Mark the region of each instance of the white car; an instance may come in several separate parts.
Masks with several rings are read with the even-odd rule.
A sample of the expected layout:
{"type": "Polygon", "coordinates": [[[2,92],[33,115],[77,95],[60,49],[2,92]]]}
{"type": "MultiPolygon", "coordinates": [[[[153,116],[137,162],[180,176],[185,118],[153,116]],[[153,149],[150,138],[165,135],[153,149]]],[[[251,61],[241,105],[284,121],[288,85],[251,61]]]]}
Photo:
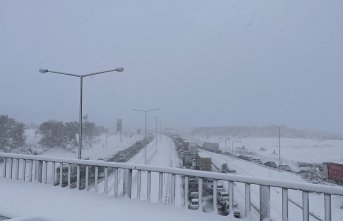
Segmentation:
{"type": "Polygon", "coordinates": [[[227,192],[223,191],[222,192],[218,192],[217,195],[217,201],[222,205],[226,204],[229,200],[229,194],[227,192]]]}
{"type": "Polygon", "coordinates": [[[191,200],[188,206],[188,209],[195,210],[197,210],[199,207],[199,200],[197,199],[191,199],[191,200]]]}
{"type": "MultiPolygon", "coordinates": [[[[221,192],[225,192],[225,190],[223,186],[224,185],[218,184],[217,185],[217,193],[221,192]]],[[[209,190],[211,193],[213,190],[213,184],[211,184],[209,190]]]]}

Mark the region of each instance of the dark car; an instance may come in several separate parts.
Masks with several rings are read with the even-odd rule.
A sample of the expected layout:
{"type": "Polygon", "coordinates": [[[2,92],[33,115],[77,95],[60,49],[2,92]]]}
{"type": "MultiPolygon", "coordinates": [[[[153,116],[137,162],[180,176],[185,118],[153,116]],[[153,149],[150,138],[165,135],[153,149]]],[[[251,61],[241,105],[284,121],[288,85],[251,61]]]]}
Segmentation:
{"type": "Polygon", "coordinates": [[[283,170],[290,172],[292,171],[291,167],[288,165],[279,165],[279,167],[282,171],[283,170]]]}
{"type": "Polygon", "coordinates": [[[238,158],[249,161],[251,161],[251,157],[246,156],[242,155],[239,155],[238,158]]]}
{"type": "Polygon", "coordinates": [[[224,152],[224,154],[228,156],[232,156],[232,153],[228,152],[224,152]]]}
{"type": "Polygon", "coordinates": [[[262,160],[257,158],[252,159],[251,161],[259,164],[263,164],[262,160]]]}
{"type": "Polygon", "coordinates": [[[264,165],[270,167],[274,168],[278,168],[278,167],[276,163],[272,161],[267,161],[269,162],[264,163],[264,165]]]}

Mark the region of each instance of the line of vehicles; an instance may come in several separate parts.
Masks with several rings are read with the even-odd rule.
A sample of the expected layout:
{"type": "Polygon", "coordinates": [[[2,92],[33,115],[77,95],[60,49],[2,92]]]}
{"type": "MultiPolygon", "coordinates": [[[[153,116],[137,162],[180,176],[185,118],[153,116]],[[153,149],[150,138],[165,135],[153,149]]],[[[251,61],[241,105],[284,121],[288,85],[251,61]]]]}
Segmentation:
{"type": "Polygon", "coordinates": [[[278,169],[289,172],[299,174],[302,178],[308,182],[318,184],[318,183],[329,182],[341,185],[343,185],[343,164],[325,163],[324,164],[320,163],[314,163],[298,162],[298,165],[292,168],[289,164],[282,164],[278,165],[275,161],[271,160],[263,161],[259,158],[255,156],[255,157],[243,155],[234,155],[230,152],[224,152],[214,143],[204,142],[204,146],[198,146],[198,148],[215,153],[220,154],[226,155],[258,164],[262,165],[274,170],[278,169]]]}
{"type": "MultiPolygon", "coordinates": [[[[197,149],[199,146],[193,143],[188,142],[184,139],[178,135],[174,134],[171,137],[176,147],[178,155],[182,162],[183,168],[198,170],[208,171],[212,171],[212,162],[211,158],[205,157],[201,157],[198,153],[197,149]]],[[[229,204],[229,193],[225,189],[223,185],[219,181],[217,184],[217,202],[218,210],[219,214],[224,215],[228,215],[232,210],[234,216],[238,218],[242,216],[241,215],[237,203],[234,203],[234,208],[230,211],[229,204]]],[[[188,184],[188,208],[192,210],[199,210],[199,179],[196,177],[189,177],[188,184]]],[[[213,180],[204,179],[202,188],[203,190],[202,198],[205,203],[205,207],[210,205],[213,200],[213,180]]],[[[236,171],[229,168],[227,164],[222,166],[222,172],[227,173],[231,173],[236,171]]]]}
{"type": "MultiPolygon", "coordinates": [[[[227,192],[222,184],[218,182],[217,187],[217,197],[216,195],[217,201],[217,207],[219,214],[224,215],[229,215],[230,211],[229,204],[229,193],[227,192]]],[[[198,179],[195,177],[193,177],[189,179],[189,190],[188,199],[189,201],[188,208],[192,210],[198,210],[199,208],[199,200],[198,183],[198,179]]],[[[213,180],[204,180],[203,185],[203,196],[202,196],[209,205],[212,202],[213,198],[213,180]]],[[[237,203],[233,202],[233,213],[234,217],[238,218],[242,217],[237,203]]]]}
{"type": "MultiPolygon", "coordinates": [[[[97,159],[109,162],[126,162],[134,156],[154,139],[154,135],[148,135],[146,141],[143,139],[136,142],[131,146],[127,148],[116,153],[113,157],[106,159],[97,159]]],[[[80,189],[84,189],[86,181],[86,166],[80,164],[80,189]]],[[[71,188],[76,188],[77,172],[77,165],[71,165],[71,188]]],[[[63,165],[62,172],[62,186],[68,186],[68,169],[67,165],[63,165]]],[[[88,180],[90,185],[94,182],[95,174],[95,166],[89,166],[88,180]]],[[[54,185],[60,185],[60,167],[57,167],[55,171],[56,175],[54,185]]],[[[98,179],[100,180],[104,178],[105,176],[103,167],[98,167],[98,179]]],[[[111,174],[112,172],[110,167],[107,173],[111,174]]]]}
{"type": "MultiPolygon", "coordinates": [[[[280,170],[298,174],[310,183],[322,183],[331,176],[336,183],[342,183],[342,171],[343,165],[329,164],[325,165],[321,164],[297,163],[300,165],[295,165],[279,164],[272,160],[263,160],[256,156],[238,155],[233,155],[229,152],[224,152],[217,147],[219,146],[208,142],[207,141],[206,146],[200,146],[189,142],[177,135],[173,135],[172,138],[177,149],[177,153],[183,164],[184,168],[199,170],[212,171],[212,166],[214,171],[220,171],[224,173],[233,173],[237,172],[226,163],[222,163],[221,168],[212,163],[211,158],[201,157],[197,150],[199,148],[208,151],[233,157],[254,163],[276,170],[280,170]],[[328,174],[326,179],[324,173],[328,174]]],[[[231,211],[229,207],[229,194],[218,181],[217,192],[217,197],[218,213],[222,215],[228,215],[232,210],[234,217],[240,217],[241,215],[237,203],[235,203],[231,211]]],[[[188,209],[197,210],[199,209],[199,203],[198,182],[196,176],[189,181],[188,209]]],[[[210,204],[213,202],[213,181],[209,180],[203,180],[203,205],[205,205],[205,210],[211,208],[210,204]]]]}
{"type": "Polygon", "coordinates": [[[208,142],[204,142],[204,146],[206,143],[207,145],[203,147],[199,146],[198,148],[208,151],[213,152],[218,154],[222,154],[233,157],[236,157],[240,159],[245,160],[259,164],[264,165],[271,168],[276,169],[285,170],[283,171],[293,172],[291,167],[290,166],[285,164],[281,165],[277,165],[274,161],[268,161],[263,163],[263,162],[261,159],[243,155],[240,155],[236,156],[231,154],[233,153],[229,152],[223,152],[223,151],[219,149],[219,144],[218,146],[208,142]]]}
{"type": "Polygon", "coordinates": [[[264,165],[271,168],[276,169],[284,170],[285,171],[292,172],[292,168],[288,165],[284,164],[277,165],[274,161],[268,161],[263,163],[263,161],[261,159],[257,158],[255,158],[243,155],[240,155],[236,157],[243,160],[245,160],[259,164],[264,165]]]}
{"type": "Polygon", "coordinates": [[[128,148],[117,152],[114,157],[111,158],[106,160],[106,161],[113,162],[125,162],[132,158],[135,155],[147,145],[154,139],[154,137],[153,135],[149,135],[146,137],[146,141],[143,139],[138,141],[128,148]]]}

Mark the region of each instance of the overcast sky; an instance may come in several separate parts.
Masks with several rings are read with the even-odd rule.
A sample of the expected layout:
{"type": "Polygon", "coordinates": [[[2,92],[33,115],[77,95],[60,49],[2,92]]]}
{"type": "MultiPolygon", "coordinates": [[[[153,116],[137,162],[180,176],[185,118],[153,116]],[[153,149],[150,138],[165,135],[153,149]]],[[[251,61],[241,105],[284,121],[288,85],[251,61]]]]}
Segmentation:
{"type": "Polygon", "coordinates": [[[281,124],[299,128],[321,129],[343,134],[343,1],[301,0],[280,1],[270,0],[253,1],[233,0],[214,1],[190,0],[153,0],[137,1],[99,0],[95,1],[77,0],[29,0],[1,0],[0,8],[0,114],[6,114],[24,122],[40,122],[51,119],[67,121],[78,120],[79,102],[79,81],[75,78],[50,74],[43,75],[38,72],[38,68],[81,74],[105,70],[120,66],[125,67],[125,72],[101,75],[84,79],[84,112],[88,114],[90,120],[106,126],[112,126],[117,118],[123,118],[125,126],[133,128],[143,125],[143,114],[132,112],[132,108],[151,108],[158,107],[162,110],[155,114],[165,116],[165,125],[170,127],[189,128],[197,126],[259,126],[281,124]]]}

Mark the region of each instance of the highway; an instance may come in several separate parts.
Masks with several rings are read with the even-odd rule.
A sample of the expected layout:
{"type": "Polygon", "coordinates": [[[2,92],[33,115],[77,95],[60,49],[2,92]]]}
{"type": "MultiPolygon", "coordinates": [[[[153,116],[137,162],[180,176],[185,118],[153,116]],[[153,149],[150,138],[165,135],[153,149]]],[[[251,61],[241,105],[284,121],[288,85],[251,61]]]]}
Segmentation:
{"type": "MultiPolygon", "coordinates": [[[[301,182],[301,178],[293,173],[288,172],[284,171],[280,171],[268,168],[266,166],[257,164],[252,162],[232,157],[203,150],[199,150],[201,154],[212,158],[212,162],[217,168],[221,168],[222,163],[227,163],[229,166],[229,168],[235,169],[239,175],[244,175],[256,177],[265,177],[279,179],[286,179],[301,182]]],[[[302,216],[301,193],[298,191],[289,190],[289,218],[293,220],[298,218],[302,216]]],[[[282,211],[281,208],[281,188],[271,188],[270,192],[271,200],[271,217],[273,220],[277,220],[281,218],[282,211]]],[[[310,194],[311,202],[319,202],[315,204],[311,204],[310,216],[310,220],[317,221],[323,221],[323,215],[318,214],[323,214],[321,206],[322,202],[317,194],[310,194]]],[[[259,203],[259,189],[257,185],[252,185],[251,190],[251,205],[258,213],[259,203]]],[[[238,183],[234,187],[236,195],[235,201],[236,199],[240,205],[244,205],[244,186],[238,183]]]]}

